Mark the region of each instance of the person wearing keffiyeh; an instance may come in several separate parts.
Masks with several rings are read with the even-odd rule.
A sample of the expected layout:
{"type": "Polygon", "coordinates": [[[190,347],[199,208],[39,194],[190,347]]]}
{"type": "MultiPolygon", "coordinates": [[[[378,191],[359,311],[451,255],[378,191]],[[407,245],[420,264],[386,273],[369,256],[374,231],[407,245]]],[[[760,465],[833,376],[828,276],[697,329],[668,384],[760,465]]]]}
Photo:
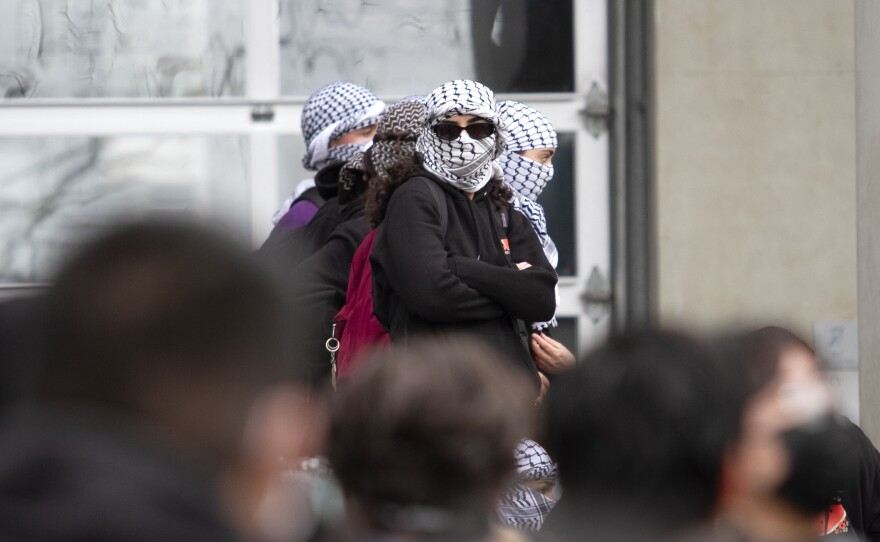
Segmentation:
{"type": "Polygon", "coordinates": [[[542,446],[533,440],[525,439],[518,443],[515,451],[516,467],[516,477],[514,483],[510,486],[497,507],[498,516],[504,524],[521,530],[535,532],[540,530],[545,519],[556,503],[555,493],[558,478],[556,466],[542,446]]]}
{"type": "MultiPolygon", "coordinates": [[[[554,174],[552,162],[558,144],[557,133],[548,119],[538,111],[522,103],[510,100],[499,103],[500,117],[507,127],[508,139],[506,149],[499,159],[505,181],[514,190],[513,207],[528,218],[540,240],[548,260],[555,268],[558,264],[558,252],[555,244],[548,234],[544,208],[536,201],[554,174]]],[[[550,328],[558,326],[555,316],[550,321],[532,323],[532,350],[539,368],[543,373],[556,373],[569,369],[574,363],[574,356],[566,347],[546,334],[550,328]]],[[[559,296],[558,286],[555,293],[558,306],[559,296]]]]}
{"type": "Polygon", "coordinates": [[[318,205],[306,193],[315,192],[324,200],[335,197],[339,166],[368,148],[385,108],[385,104],[366,88],[347,82],[336,82],[319,89],[307,101],[302,111],[301,126],[306,145],[306,152],[301,161],[305,169],[318,172],[315,178],[303,180],[272,218],[276,231],[288,231],[305,225],[317,213],[318,205]]]}
{"type": "Polygon", "coordinates": [[[551,319],[555,310],[556,273],[546,257],[536,233],[522,213],[509,207],[513,193],[504,183],[499,158],[504,150],[508,135],[492,91],[476,81],[458,80],[445,83],[430,93],[426,101],[427,118],[416,143],[417,153],[406,172],[395,169],[393,183],[379,200],[377,217],[382,219],[371,254],[374,312],[394,343],[421,334],[446,335],[465,332],[493,344],[514,367],[525,372],[534,382],[536,394],[541,382],[528,342],[528,324],[551,319]]]}
{"type": "Polygon", "coordinates": [[[329,377],[330,368],[324,344],[330,332],[333,316],[345,305],[350,271],[354,254],[371,228],[365,216],[365,194],[375,182],[379,182],[388,175],[387,171],[399,161],[408,159],[415,154],[415,141],[425,118],[425,106],[416,100],[406,99],[390,105],[378,126],[374,144],[364,153],[358,153],[344,165],[339,176],[339,202],[343,205],[345,221],[336,227],[318,250],[301,264],[290,277],[290,282],[297,304],[293,334],[297,345],[297,356],[300,363],[310,369],[310,377],[319,380],[329,377]]]}

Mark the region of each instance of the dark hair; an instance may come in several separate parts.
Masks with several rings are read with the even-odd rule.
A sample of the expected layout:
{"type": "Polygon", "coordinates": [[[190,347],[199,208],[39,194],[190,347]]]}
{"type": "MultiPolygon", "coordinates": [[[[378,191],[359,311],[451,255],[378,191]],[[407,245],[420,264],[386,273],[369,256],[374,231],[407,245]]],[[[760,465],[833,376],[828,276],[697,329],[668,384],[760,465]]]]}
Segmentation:
{"type": "Polygon", "coordinates": [[[667,332],[648,331],[612,338],[606,345],[586,356],[575,369],[553,384],[548,396],[548,453],[558,461],[565,498],[579,517],[560,517],[559,521],[601,528],[602,522],[658,537],[697,526],[710,519],[717,501],[723,454],[736,437],[738,424],[732,394],[721,369],[708,349],[688,337],[667,332]]]}
{"type": "MultiPolygon", "coordinates": [[[[365,157],[366,167],[370,182],[367,189],[365,213],[372,227],[377,227],[384,219],[388,204],[395,190],[407,180],[413,177],[425,174],[422,157],[418,152],[412,156],[401,160],[388,169],[388,176],[377,175],[367,153],[365,157]]],[[[513,197],[513,191],[499,178],[493,178],[488,185],[488,195],[502,207],[507,207],[513,197]]]]}
{"type": "Polygon", "coordinates": [[[272,280],[245,251],[217,235],[192,225],[149,222],[124,225],[83,246],[61,271],[48,294],[50,303],[53,352],[42,394],[49,400],[89,404],[159,425],[221,462],[236,451],[253,400],[269,384],[285,378],[281,298],[272,280]]]}
{"type": "Polygon", "coordinates": [[[787,349],[800,348],[812,354],[813,350],[805,341],[786,328],[775,326],[767,326],[751,332],[730,338],[724,341],[723,354],[725,366],[737,392],[739,401],[743,404],[772,382],[778,370],[780,357],[787,349]]]}
{"type": "Polygon", "coordinates": [[[375,355],[342,388],[331,414],[329,459],[346,493],[356,498],[375,528],[382,530],[419,530],[422,526],[406,524],[407,514],[400,511],[416,507],[444,510],[451,514],[455,523],[442,528],[463,530],[462,535],[486,531],[490,493],[500,488],[505,478],[513,470],[513,452],[516,442],[527,434],[530,420],[528,387],[488,349],[460,337],[442,341],[416,341],[375,355]]]}

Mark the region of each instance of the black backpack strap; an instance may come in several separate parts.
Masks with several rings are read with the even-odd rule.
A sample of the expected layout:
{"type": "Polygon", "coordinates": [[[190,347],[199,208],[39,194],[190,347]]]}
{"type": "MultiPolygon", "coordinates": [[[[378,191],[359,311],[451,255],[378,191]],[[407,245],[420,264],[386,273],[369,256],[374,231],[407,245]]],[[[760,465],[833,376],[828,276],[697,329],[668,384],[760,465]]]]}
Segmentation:
{"type": "Polygon", "coordinates": [[[310,202],[319,208],[324,204],[326,200],[321,196],[317,187],[313,187],[306,190],[291,203],[291,207],[297,203],[301,201],[306,201],[310,202]]]}
{"type": "MultiPolygon", "coordinates": [[[[508,239],[511,217],[511,205],[503,206],[495,202],[495,209],[492,214],[494,222],[505,257],[509,265],[515,268],[516,264],[512,260],[508,239]]],[[[531,353],[528,325],[521,319],[512,318],[519,338],[526,351],[531,353]]]]}
{"type": "Polygon", "coordinates": [[[444,193],[442,188],[435,182],[425,177],[420,177],[428,187],[439,209],[441,229],[445,236],[448,229],[448,210],[444,193]]]}
{"type": "Polygon", "coordinates": [[[511,217],[511,205],[503,206],[494,202],[493,220],[506,260],[511,267],[516,265],[512,260],[508,241],[511,217]]]}

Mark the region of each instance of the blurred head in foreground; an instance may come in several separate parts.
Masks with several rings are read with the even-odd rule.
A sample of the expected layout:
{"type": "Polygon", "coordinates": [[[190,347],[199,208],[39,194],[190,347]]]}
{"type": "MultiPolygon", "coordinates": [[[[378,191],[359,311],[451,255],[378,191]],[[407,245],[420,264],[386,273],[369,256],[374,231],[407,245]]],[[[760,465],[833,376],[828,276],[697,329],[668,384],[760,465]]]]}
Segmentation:
{"type": "Polygon", "coordinates": [[[0,522],[0,532],[26,534],[26,529],[97,535],[106,532],[142,533],[144,539],[226,539],[225,530],[249,530],[248,522],[276,471],[279,457],[304,454],[312,434],[310,418],[292,368],[284,366],[281,298],[269,276],[253,263],[245,251],[218,236],[193,226],[162,223],[127,224],[84,245],[62,269],[48,294],[53,349],[38,403],[8,421],[0,435],[0,508],[19,517],[13,525],[0,522]],[[57,511],[50,523],[37,521],[50,509],[57,511]]]}
{"type": "Polygon", "coordinates": [[[527,433],[530,418],[528,385],[506,370],[490,350],[456,338],[456,342],[413,342],[376,355],[342,389],[331,415],[329,456],[346,494],[350,535],[355,539],[384,535],[401,535],[434,540],[483,540],[489,536],[489,519],[514,467],[512,453],[518,440],[527,433]]]}
{"type": "Polygon", "coordinates": [[[734,528],[757,540],[808,540],[826,532],[823,526],[834,513],[833,504],[840,504],[841,491],[846,485],[846,469],[856,460],[852,453],[857,447],[853,425],[834,414],[832,392],[810,347],[792,332],[779,327],[766,327],[737,338],[726,348],[727,364],[742,407],[741,436],[729,455],[725,470],[724,513],[734,528]]]}
{"type": "Polygon", "coordinates": [[[593,532],[598,540],[670,540],[705,527],[714,513],[719,494],[723,453],[735,438],[736,412],[732,394],[715,359],[699,343],[678,334],[647,332],[610,339],[609,343],[585,357],[579,365],[549,389],[547,450],[558,463],[563,495],[544,527],[562,540],[578,540],[583,532],[593,532]]]}

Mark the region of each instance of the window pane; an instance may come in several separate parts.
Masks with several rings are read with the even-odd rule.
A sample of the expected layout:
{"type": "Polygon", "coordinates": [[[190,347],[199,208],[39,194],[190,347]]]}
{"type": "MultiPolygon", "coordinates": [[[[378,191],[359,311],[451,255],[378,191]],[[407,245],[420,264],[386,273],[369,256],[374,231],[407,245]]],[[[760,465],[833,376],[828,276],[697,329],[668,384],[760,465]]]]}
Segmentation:
{"type": "Polygon", "coordinates": [[[50,278],[55,261],[75,239],[104,227],[115,219],[163,215],[219,219],[228,230],[245,237],[248,231],[249,206],[247,165],[248,141],[243,137],[162,137],[55,138],[0,139],[0,282],[40,282],[50,278]]]}
{"type": "Polygon", "coordinates": [[[407,0],[281,0],[281,92],[285,95],[307,95],[331,81],[345,80],[363,84],[378,94],[425,94],[448,79],[469,78],[479,80],[499,92],[569,92],[574,90],[573,61],[573,2],[568,0],[407,0]]]}
{"type": "Polygon", "coordinates": [[[109,97],[136,98],[240,96],[244,94],[244,22],[246,2],[219,0],[176,0],[154,1],[135,0],[89,1],[54,0],[3,0],[0,4],[0,92],[4,98],[32,97],[37,98],[109,97]]]}
{"type": "Polygon", "coordinates": [[[559,253],[559,262],[557,271],[560,276],[569,276],[577,274],[576,263],[576,240],[574,178],[574,133],[558,133],[558,150],[553,159],[553,163],[555,172],[553,180],[549,182],[539,197],[538,202],[543,206],[547,222],[548,233],[555,243],[559,253]]]}

